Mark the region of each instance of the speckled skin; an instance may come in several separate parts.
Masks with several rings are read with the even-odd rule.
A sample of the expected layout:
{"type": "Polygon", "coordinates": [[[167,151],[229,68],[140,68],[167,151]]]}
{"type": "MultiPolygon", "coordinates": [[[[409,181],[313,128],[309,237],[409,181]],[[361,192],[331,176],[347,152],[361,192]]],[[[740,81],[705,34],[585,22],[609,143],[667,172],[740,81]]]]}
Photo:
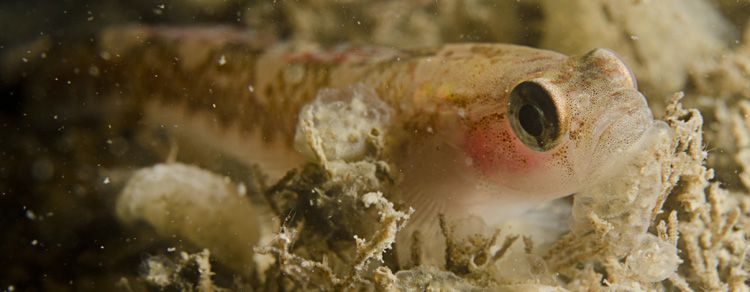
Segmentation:
{"type": "Polygon", "coordinates": [[[344,47],[325,50],[298,44],[275,44],[273,40],[225,28],[203,28],[181,29],[136,27],[110,30],[103,34],[94,53],[58,65],[47,78],[59,78],[61,72],[69,73],[78,89],[93,89],[97,95],[113,98],[115,107],[133,107],[144,120],[163,125],[180,125],[184,134],[209,143],[231,145],[219,147],[249,163],[258,163],[275,177],[306,160],[292,147],[298,112],[322,87],[340,88],[357,83],[372,87],[383,101],[393,107],[395,119],[389,133],[388,154],[401,175],[399,191],[404,202],[418,210],[405,235],[426,226],[436,227],[436,215],[441,212],[451,218],[478,215],[490,223],[497,223],[539,203],[573,193],[607,177],[654,120],[644,98],[637,90],[634,78],[620,59],[608,50],[598,49],[581,56],[568,57],[554,52],[504,44],[455,44],[424,52],[403,52],[386,48],[364,47],[344,47]],[[557,104],[561,120],[561,138],[554,148],[543,152],[528,148],[514,133],[508,120],[508,99],[513,87],[524,81],[533,81],[543,86],[557,104]],[[71,73],[73,67],[89,74],[71,73]]]}

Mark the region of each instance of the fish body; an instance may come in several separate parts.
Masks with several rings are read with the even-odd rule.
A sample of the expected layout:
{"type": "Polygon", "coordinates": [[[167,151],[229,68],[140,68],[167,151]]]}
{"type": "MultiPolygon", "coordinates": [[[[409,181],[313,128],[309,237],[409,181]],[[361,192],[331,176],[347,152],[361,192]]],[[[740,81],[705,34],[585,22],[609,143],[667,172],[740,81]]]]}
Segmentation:
{"type": "Polygon", "coordinates": [[[398,191],[405,203],[417,210],[406,234],[427,224],[434,227],[438,213],[454,219],[474,214],[494,225],[540,203],[574,193],[610,175],[653,122],[653,117],[628,68],[613,52],[598,48],[580,56],[567,56],[554,52],[507,44],[451,44],[427,51],[399,51],[392,48],[343,46],[325,50],[309,45],[278,43],[229,28],[194,28],[186,29],[135,27],[111,29],[103,34],[92,55],[73,66],[62,58],[44,82],[55,84],[71,78],[75,80],[69,90],[89,90],[87,96],[110,99],[115,106],[137,108],[143,123],[178,129],[181,134],[208,143],[248,164],[258,164],[274,179],[305,162],[307,158],[294,149],[294,135],[300,110],[323,88],[343,88],[357,84],[370,88],[393,112],[388,132],[388,155],[401,176],[398,191]]]}

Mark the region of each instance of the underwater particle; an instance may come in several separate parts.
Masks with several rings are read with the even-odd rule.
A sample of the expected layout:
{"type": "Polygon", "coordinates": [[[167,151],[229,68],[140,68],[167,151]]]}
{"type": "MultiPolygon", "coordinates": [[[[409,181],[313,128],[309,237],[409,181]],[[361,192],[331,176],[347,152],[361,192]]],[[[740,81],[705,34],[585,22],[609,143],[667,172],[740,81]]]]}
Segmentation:
{"type": "Polygon", "coordinates": [[[460,108],[459,107],[458,112],[459,117],[463,118],[467,118],[466,117],[467,114],[465,109],[464,108],[460,108]]]}
{"type": "Polygon", "coordinates": [[[158,15],[162,15],[163,13],[164,8],[165,10],[165,5],[163,4],[157,5],[157,7],[152,10],[154,14],[158,15]]]}
{"type": "Polygon", "coordinates": [[[96,77],[99,76],[100,72],[99,68],[97,66],[93,65],[89,67],[88,73],[92,76],[96,77]]]}
{"type": "Polygon", "coordinates": [[[30,220],[35,220],[37,217],[33,211],[29,210],[28,209],[25,213],[26,217],[30,220]]]}
{"type": "Polygon", "coordinates": [[[51,178],[54,174],[54,165],[49,159],[45,158],[40,158],[33,162],[31,169],[31,173],[33,178],[38,181],[45,181],[51,178]]]}
{"type": "Polygon", "coordinates": [[[104,60],[106,61],[111,59],[112,56],[111,53],[110,53],[106,51],[102,51],[100,54],[100,57],[104,60]]]}
{"type": "Polygon", "coordinates": [[[226,60],[226,59],[225,55],[221,55],[218,61],[218,64],[221,66],[225,65],[227,61],[226,60]]]}
{"type": "Polygon", "coordinates": [[[246,196],[247,194],[247,188],[245,184],[243,183],[239,183],[237,186],[237,191],[238,195],[242,196],[246,196]]]}
{"type": "Polygon", "coordinates": [[[107,146],[110,153],[116,156],[121,156],[127,153],[130,147],[129,142],[125,139],[122,137],[118,136],[108,140],[107,141],[108,146],[107,146]]]}

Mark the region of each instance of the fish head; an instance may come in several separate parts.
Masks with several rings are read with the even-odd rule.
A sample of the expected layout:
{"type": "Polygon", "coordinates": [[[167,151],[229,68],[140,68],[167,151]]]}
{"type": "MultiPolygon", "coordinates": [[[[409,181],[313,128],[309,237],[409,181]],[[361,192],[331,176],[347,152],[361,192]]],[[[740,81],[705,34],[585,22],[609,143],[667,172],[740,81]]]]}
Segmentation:
{"type": "Polygon", "coordinates": [[[583,55],[569,57],[546,51],[534,50],[514,55],[513,69],[504,68],[475,75],[484,80],[476,102],[467,105],[467,116],[461,148],[478,183],[505,193],[551,199],[571,194],[595,183],[618,167],[653,123],[653,116],[643,95],[638,91],[635,78],[623,61],[611,51],[604,49],[595,49],[583,55]],[[490,82],[491,78],[499,78],[503,81],[490,82]]]}

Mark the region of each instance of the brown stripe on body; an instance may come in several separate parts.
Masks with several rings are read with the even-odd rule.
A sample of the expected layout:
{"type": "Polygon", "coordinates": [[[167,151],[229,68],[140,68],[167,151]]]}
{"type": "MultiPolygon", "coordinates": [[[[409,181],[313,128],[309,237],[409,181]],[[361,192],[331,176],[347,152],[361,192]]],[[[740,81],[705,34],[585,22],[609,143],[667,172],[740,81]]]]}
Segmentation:
{"type": "Polygon", "coordinates": [[[95,124],[102,128],[131,129],[138,125],[173,127],[179,125],[186,130],[186,137],[212,144],[231,144],[244,148],[233,152],[252,153],[243,160],[256,163],[252,155],[265,159],[294,155],[292,144],[299,110],[323,87],[343,87],[360,81],[372,85],[385,101],[395,106],[409,93],[414,64],[406,55],[390,49],[348,47],[325,50],[297,44],[282,44],[227,27],[195,28],[135,27],[110,28],[91,41],[52,41],[45,58],[21,65],[20,71],[33,76],[28,87],[35,89],[36,107],[52,112],[49,116],[67,112],[77,115],[87,111],[99,119],[95,124]],[[283,148],[277,155],[265,155],[264,150],[283,148]],[[228,143],[225,138],[231,136],[238,138],[228,143]],[[249,140],[256,144],[244,147],[249,140]],[[198,131],[211,132],[208,137],[198,131]]]}
{"type": "MultiPolygon", "coordinates": [[[[406,53],[387,48],[367,47],[338,47],[326,50],[303,44],[279,44],[270,39],[227,27],[195,28],[137,27],[112,28],[101,34],[97,43],[70,48],[69,44],[50,52],[50,58],[39,63],[38,73],[47,77],[33,80],[34,84],[44,87],[46,94],[86,101],[90,104],[105,104],[104,108],[112,113],[106,123],[131,128],[134,120],[159,120],[160,111],[188,112],[170,116],[185,119],[195,116],[214,124],[205,129],[216,132],[232,132],[241,136],[254,137],[267,145],[276,143],[291,151],[299,111],[323,87],[342,87],[361,82],[373,87],[381,99],[394,108],[403,127],[435,124],[433,114],[441,108],[466,104],[477,96],[460,96],[448,93],[455,98],[447,98],[423,96],[417,101],[414,93],[418,86],[417,69],[427,59],[438,62],[467,57],[462,55],[440,56],[436,50],[406,53]],[[53,79],[74,81],[71,86],[53,79]],[[96,68],[93,75],[88,68],[96,68]]],[[[224,143],[203,136],[210,143],[224,143]]],[[[270,148],[259,144],[257,152],[270,148]]],[[[440,78],[430,86],[441,86],[440,78]]]]}
{"type": "MultiPolygon", "coordinates": [[[[259,126],[271,124],[269,110],[257,105],[256,93],[249,89],[255,82],[254,69],[258,58],[267,44],[255,44],[242,39],[207,41],[194,34],[164,32],[157,29],[144,37],[142,43],[130,47],[113,57],[104,65],[116,68],[110,80],[110,85],[119,83],[124,95],[141,103],[156,102],[165,107],[183,108],[190,111],[208,114],[224,127],[236,126],[243,131],[252,132],[259,126]]],[[[112,47],[103,43],[101,47],[112,47]]]]}
{"type": "Polygon", "coordinates": [[[395,86],[405,76],[391,65],[394,60],[377,51],[364,53],[358,48],[325,51],[314,49],[300,49],[292,45],[273,46],[269,43],[259,44],[240,41],[197,41],[200,37],[183,33],[178,38],[157,30],[144,41],[122,53],[121,57],[112,59],[117,67],[111,83],[119,83],[124,92],[141,101],[158,101],[167,106],[185,107],[193,111],[209,113],[224,126],[236,126],[244,132],[251,133],[260,129],[265,140],[281,139],[286,145],[291,145],[296,125],[298,111],[314,97],[319,89],[325,87],[341,87],[358,82],[370,83],[379,93],[387,95],[384,99],[394,103],[406,93],[404,88],[395,86]],[[191,51],[184,48],[186,43],[199,49],[191,51]]]}

